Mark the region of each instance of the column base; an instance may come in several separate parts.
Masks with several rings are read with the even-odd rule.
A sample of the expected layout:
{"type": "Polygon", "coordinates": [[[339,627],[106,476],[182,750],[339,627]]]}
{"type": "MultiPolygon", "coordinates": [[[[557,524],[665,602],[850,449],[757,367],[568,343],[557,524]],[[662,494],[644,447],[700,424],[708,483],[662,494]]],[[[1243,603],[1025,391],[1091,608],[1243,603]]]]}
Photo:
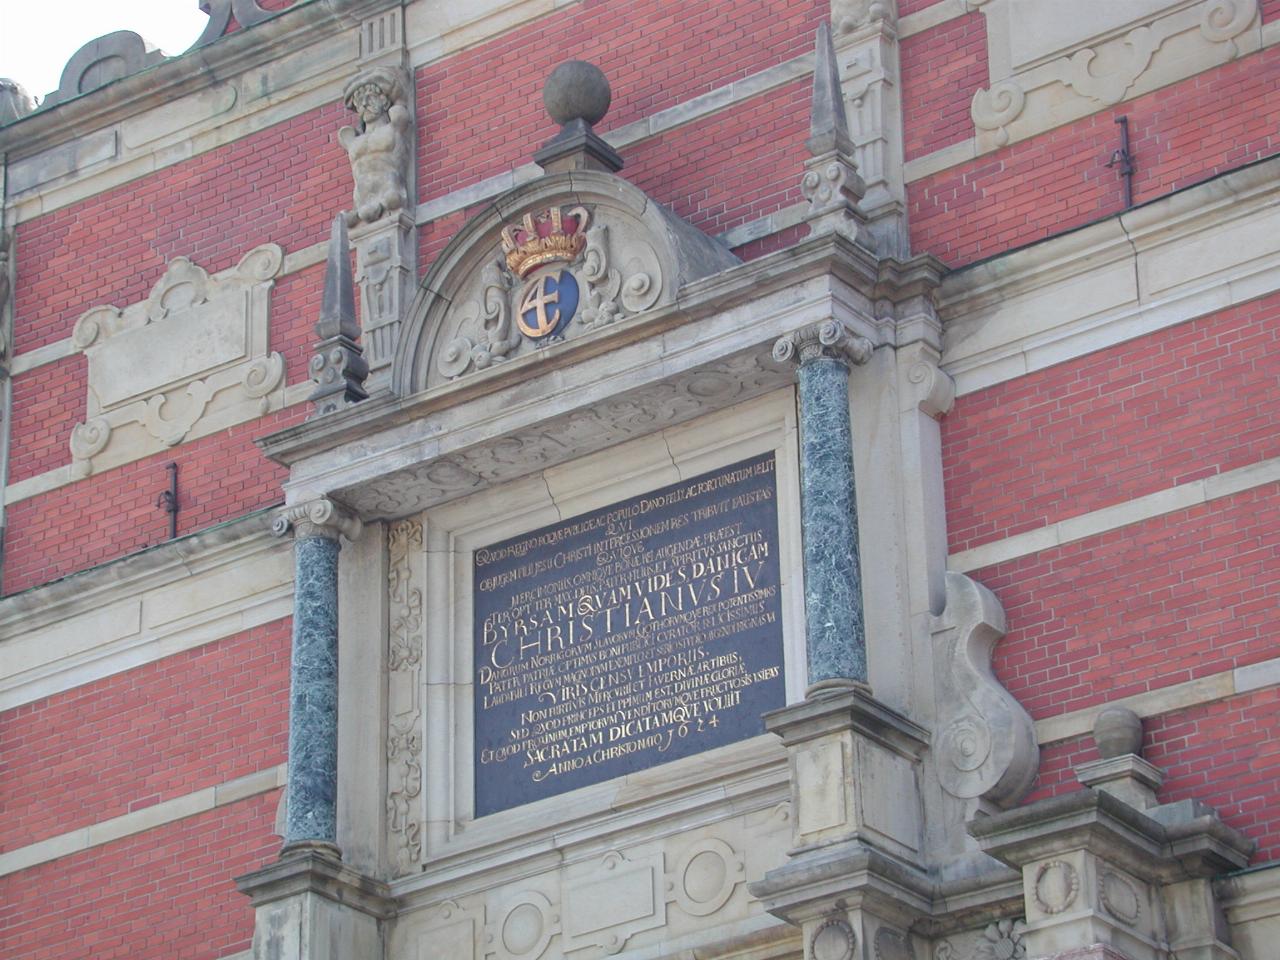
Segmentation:
{"type": "Polygon", "coordinates": [[[292,843],[290,852],[274,863],[235,879],[238,889],[250,897],[256,912],[252,954],[253,960],[330,960],[341,957],[357,957],[372,960],[382,957],[382,923],[395,915],[395,907],[386,885],[342,865],[328,851],[292,843]]]}

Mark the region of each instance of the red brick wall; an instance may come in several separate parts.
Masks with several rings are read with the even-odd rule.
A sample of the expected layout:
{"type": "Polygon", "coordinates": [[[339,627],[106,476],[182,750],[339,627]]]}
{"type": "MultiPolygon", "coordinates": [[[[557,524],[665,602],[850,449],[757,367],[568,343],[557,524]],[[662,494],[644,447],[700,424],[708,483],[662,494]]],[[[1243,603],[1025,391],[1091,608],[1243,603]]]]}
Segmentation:
{"type": "Polygon", "coordinates": [[[13,593],[165,541],[169,516],[156,506],[156,498],[168,486],[167,462],[179,463],[180,501],[179,536],[282,501],[281,485],[288,474],[286,468],[264,459],[252,439],[303,421],[309,407],[302,404],[234,428],[186,443],[167,451],[96,475],[92,478],[8,505],[4,593],[13,593]]]}
{"type": "Polygon", "coordinates": [[[1280,456],[1280,429],[1271,397],[1280,378],[1280,294],[1274,294],[960,397],[943,422],[944,472],[950,550],[956,552],[1193,480],[1280,456]]]}
{"type": "MultiPolygon", "coordinates": [[[[907,185],[912,249],[935,254],[952,266],[973,262],[1118,212],[1123,206],[1122,182],[1116,170],[1104,166],[1120,140],[1115,117],[1127,115],[1136,162],[1134,201],[1146,201],[1280,151],[1280,48],[1271,48],[907,185]]],[[[908,108],[908,125],[915,123],[908,108]]]]}
{"type": "Polygon", "coordinates": [[[810,51],[818,21],[829,15],[828,3],[811,0],[780,5],[772,0],[743,0],[730,6],[706,0],[694,0],[676,5],[661,0],[628,0],[616,3],[580,3],[417,71],[419,134],[419,198],[428,200],[529,161],[535,149],[557,132],[541,104],[542,80],[564,59],[583,59],[597,63],[610,79],[614,100],[601,133],[810,51]]]}
{"type": "MultiPolygon", "coordinates": [[[[163,960],[213,960],[250,947],[254,914],[246,898],[235,890],[232,878],[263,865],[278,853],[280,840],[271,833],[279,791],[273,791],[0,878],[0,955],[9,960],[163,960]]],[[[92,768],[87,765],[83,774],[92,776],[92,768]]]]}
{"type": "Polygon", "coordinates": [[[1275,637],[1280,630],[1280,544],[1275,535],[1275,518],[1280,510],[1280,483],[1274,483],[972,572],[973,577],[995,591],[1007,612],[1009,631],[995,651],[996,674],[1035,718],[1052,716],[1253,663],[1276,655],[1275,637]]]}
{"type": "Polygon", "coordinates": [[[901,90],[904,107],[904,154],[908,160],[973,136],[974,128],[969,106],[976,91],[988,83],[986,20],[981,13],[973,12],[904,39],[900,47],[901,90]]]}
{"type": "Polygon", "coordinates": [[[0,713],[0,824],[0,849],[13,849],[284,763],[286,751],[291,620],[284,619],[0,713]]]}
{"type": "Polygon", "coordinates": [[[17,274],[21,279],[15,290],[15,350],[20,353],[69,336],[76,320],[88,308],[105,303],[123,306],[145,299],[169,259],[184,255],[211,273],[231,267],[254,246],[271,241],[291,251],[325,240],[333,214],[351,204],[350,165],[334,134],[346,118],[342,105],[333,103],[18,226],[15,250],[17,274]]]}
{"type": "Polygon", "coordinates": [[[28,371],[13,378],[13,396],[10,440],[9,483],[16,483],[70,462],[69,439],[75,425],[84,421],[86,415],[87,359],[82,355],[76,355],[28,371]]]}
{"type": "Polygon", "coordinates": [[[683,126],[637,145],[627,152],[626,177],[641,189],[704,232],[714,235],[801,201],[799,183],[808,154],[803,145],[808,133],[808,108],[811,97],[811,81],[798,81],[738,104],[701,121],[683,126]]]}
{"type": "MultiPolygon", "coordinates": [[[[1280,794],[1280,690],[1269,688],[1145,719],[1144,758],[1165,770],[1167,779],[1156,797],[1163,803],[1195,798],[1214,807],[1227,823],[1259,843],[1253,863],[1273,861],[1280,857],[1280,808],[1274,801],[1280,794]]],[[[1098,759],[1091,734],[1046,746],[1041,751],[1040,775],[1027,802],[1081,789],[1073,770],[1082,763],[1098,759]]]]}

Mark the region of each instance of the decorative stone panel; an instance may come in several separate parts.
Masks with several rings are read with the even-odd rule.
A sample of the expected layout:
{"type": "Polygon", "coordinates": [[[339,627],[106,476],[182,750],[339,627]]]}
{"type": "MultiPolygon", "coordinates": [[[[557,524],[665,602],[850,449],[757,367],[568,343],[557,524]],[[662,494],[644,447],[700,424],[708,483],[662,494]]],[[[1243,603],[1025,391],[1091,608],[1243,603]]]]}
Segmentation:
{"type": "Polygon", "coordinates": [[[283,405],[284,360],[269,348],[269,295],[283,262],[283,251],[272,243],[250,250],[235,268],[213,275],[182,256],[171,261],[146,300],[123,308],[108,305],[93,307],[78,319],[72,334],[73,346],[88,357],[88,385],[85,421],[74,428],[70,440],[72,476],[81,477],[164,450],[168,447],[262,415],[283,405]]]}
{"type": "Polygon", "coordinates": [[[1211,68],[1260,48],[1258,0],[1084,0],[1078,3],[1062,3],[1057,0],[973,0],[986,18],[990,85],[976,93],[971,106],[979,152],[985,152],[1079,118],[1211,68]]]}

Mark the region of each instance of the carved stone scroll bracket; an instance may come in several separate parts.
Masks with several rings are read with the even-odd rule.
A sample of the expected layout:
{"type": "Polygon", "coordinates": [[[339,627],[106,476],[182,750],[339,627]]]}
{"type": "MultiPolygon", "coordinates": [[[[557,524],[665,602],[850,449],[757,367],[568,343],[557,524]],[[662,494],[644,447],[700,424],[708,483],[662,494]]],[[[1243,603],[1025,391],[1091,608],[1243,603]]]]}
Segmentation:
{"type": "Polygon", "coordinates": [[[981,798],[1004,808],[1013,805],[1025,794],[1037,774],[1039,757],[1032,721],[1024,709],[997,680],[990,665],[993,649],[1006,630],[1005,616],[997,598],[983,586],[965,575],[953,572],[946,575],[946,604],[942,614],[934,619],[933,631],[938,713],[932,740],[934,766],[944,791],[963,800],[981,798]]]}
{"type": "Polygon", "coordinates": [[[353,208],[345,214],[347,225],[353,227],[360,222],[369,223],[411,208],[409,172],[413,146],[412,85],[402,69],[377,65],[361,71],[345,86],[343,98],[345,105],[359,117],[355,126],[344,126],[338,132],[338,140],[349,156],[354,184],[353,208]]]}
{"type": "Polygon", "coordinates": [[[213,275],[183,256],[171,260],[145,300],[122,309],[106,304],[88,309],[74,325],[71,343],[88,357],[88,385],[85,420],[70,432],[71,475],[82,477],[257,416],[283,405],[284,357],[269,350],[269,295],[283,263],[283,250],[269,243],[248,252],[234,269],[213,275]]]}
{"type": "Polygon", "coordinates": [[[292,532],[295,539],[319,537],[336,541],[341,536],[352,542],[359,537],[362,527],[360,518],[345,507],[328,498],[319,498],[307,502],[286,506],[275,515],[272,522],[272,533],[279,538],[292,532]]]}

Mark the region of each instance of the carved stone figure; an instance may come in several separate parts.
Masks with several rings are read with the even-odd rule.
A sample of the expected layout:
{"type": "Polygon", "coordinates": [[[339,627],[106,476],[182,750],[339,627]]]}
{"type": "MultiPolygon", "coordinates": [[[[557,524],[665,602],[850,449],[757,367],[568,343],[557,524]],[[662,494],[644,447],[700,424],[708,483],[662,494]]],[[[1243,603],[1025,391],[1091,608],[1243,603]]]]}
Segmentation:
{"type": "Polygon", "coordinates": [[[360,73],[349,82],[344,92],[344,103],[359,116],[359,124],[339,129],[338,138],[351,160],[354,183],[354,209],[345,215],[349,227],[361,222],[372,223],[387,214],[405,208],[408,203],[406,177],[410,148],[411,115],[406,104],[406,83],[400,71],[379,66],[360,73]]]}

